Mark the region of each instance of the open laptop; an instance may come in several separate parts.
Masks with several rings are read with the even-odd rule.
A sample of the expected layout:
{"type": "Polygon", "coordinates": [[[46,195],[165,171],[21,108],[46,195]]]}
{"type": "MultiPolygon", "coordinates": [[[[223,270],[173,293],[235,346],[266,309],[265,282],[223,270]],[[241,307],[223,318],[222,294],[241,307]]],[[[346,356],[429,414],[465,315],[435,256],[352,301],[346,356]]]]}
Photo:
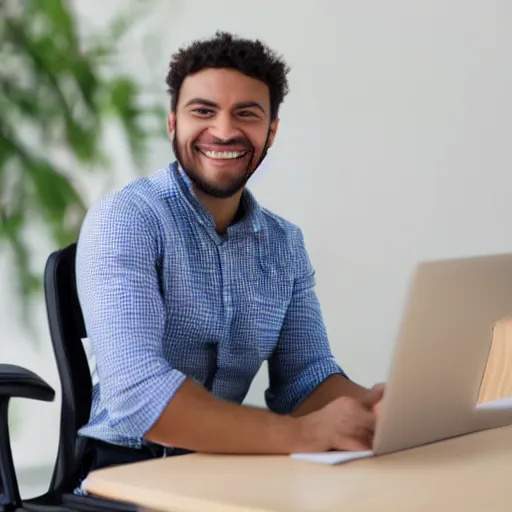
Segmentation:
{"type": "Polygon", "coordinates": [[[491,345],[494,325],[512,314],[512,253],[464,258],[422,262],[416,268],[411,281],[386,385],[386,389],[371,451],[353,452],[329,452],[321,454],[292,454],[296,458],[332,464],[363,457],[386,454],[477,431],[512,424],[512,399],[505,399],[477,406],[477,400],[491,345]]]}

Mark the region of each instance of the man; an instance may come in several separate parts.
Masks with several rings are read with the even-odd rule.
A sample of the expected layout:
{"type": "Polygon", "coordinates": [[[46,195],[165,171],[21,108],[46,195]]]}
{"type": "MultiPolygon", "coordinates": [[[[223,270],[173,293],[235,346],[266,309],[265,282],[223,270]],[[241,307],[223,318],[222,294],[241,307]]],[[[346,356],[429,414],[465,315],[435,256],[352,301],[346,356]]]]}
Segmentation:
{"type": "Polygon", "coordinates": [[[371,446],[375,422],[375,410],[382,396],[382,386],[368,390],[350,381],[332,356],[314,286],[314,275],[299,228],[261,207],[245,186],[274,142],[278,127],[278,110],[288,91],[286,64],[261,42],[236,38],[226,33],[217,33],[212,39],[196,42],[174,54],[167,79],[171,100],[168,127],[177,161],[149,178],[139,178],[90,209],[82,228],[77,251],[77,284],[86,326],[96,359],[99,381],[94,388],[90,420],[79,433],[93,440],[88,469],[188,451],[255,454],[288,454],[294,452],[365,449],[371,446]],[[241,405],[253,379],[265,360],[269,367],[269,386],[265,394],[268,410],[241,405]]]}

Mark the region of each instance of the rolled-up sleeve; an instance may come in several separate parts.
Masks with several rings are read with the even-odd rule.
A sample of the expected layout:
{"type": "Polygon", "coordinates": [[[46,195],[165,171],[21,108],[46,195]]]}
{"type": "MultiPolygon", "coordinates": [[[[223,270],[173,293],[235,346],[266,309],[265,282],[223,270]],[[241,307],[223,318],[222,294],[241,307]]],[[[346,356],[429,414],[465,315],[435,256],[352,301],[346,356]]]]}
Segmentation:
{"type": "Polygon", "coordinates": [[[346,375],[333,356],[329,343],[318,298],[315,289],[315,274],[306,249],[302,233],[298,228],[294,235],[293,248],[295,275],[293,294],[284,321],[277,347],[268,362],[269,374],[269,387],[265,394],[266,403],[271,410],[283,414],[289,414],[320,384],[332,374],[346,375]]]}
{"type": "Polygon", "coordinates": [[[115,195],[90,209],[83,224],[77,246],[76,268],[78,293],[87,332],[96,360],[102,402],[106,407],[111,427],[123,436],[140,438],[152,427],[185,379],[164,356],[163,343],[165,316],[158,275],[160,242],[156,218],[148,207],[137,203],[136,199],[115,195]]]}

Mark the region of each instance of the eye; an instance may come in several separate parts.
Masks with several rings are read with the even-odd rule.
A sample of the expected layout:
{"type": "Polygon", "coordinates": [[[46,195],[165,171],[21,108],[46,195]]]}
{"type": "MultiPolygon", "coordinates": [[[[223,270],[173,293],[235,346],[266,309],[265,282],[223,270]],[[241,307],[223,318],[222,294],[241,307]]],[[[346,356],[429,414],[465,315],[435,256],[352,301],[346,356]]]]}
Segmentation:
{"type": "Polygon", "coordinates": [[[205,108],[198,108],[191,111],[201,116],[206,116],[210,115],[214,113],[213,110],[205,108]]]}
{"type": "Polygon", "coordinates": [[[242,111],[238,112],[238,115],[241,117],[256,117],[256,115],[251,111],[245,110],[247,111],[242,111]]]}

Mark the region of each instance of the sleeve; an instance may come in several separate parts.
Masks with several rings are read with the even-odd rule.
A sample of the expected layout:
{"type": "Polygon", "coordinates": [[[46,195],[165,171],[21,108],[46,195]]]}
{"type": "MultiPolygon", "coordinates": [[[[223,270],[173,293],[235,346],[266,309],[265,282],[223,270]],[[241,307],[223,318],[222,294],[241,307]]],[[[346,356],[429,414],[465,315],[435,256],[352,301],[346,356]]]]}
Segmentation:
{"type": "Polygon", "coordinates": [[[185,379],[182,373],[173,368],[164,355],[163,341],[165,318],[163,299],[161,295],[157,268],[159,264],[159,242],[157,224],[151,212],[137,206],[135,201],[117,196],[109,199],[90,209],[84,221],[77,246],[76,270],[78,294],[84,317],[87,332],[96,360],[102,402],[107,411],[111,427],[121,435],[140,438],[152,427],[185,379]]]}
{"type": "Polygon", "coordinates": [[[291,301],[286,313],[277,347],[268,362],[269,374],[269,387],[264,394],[268,408],[282,414],[289,414],[320,384],[329,376],[337,373],[347,376],[333,357],[327,335],[318,298],[315,289],[315,274],[305,247],[302,231],[297,230],[294,246],[294,266],[296,273],[291,301]]]}

